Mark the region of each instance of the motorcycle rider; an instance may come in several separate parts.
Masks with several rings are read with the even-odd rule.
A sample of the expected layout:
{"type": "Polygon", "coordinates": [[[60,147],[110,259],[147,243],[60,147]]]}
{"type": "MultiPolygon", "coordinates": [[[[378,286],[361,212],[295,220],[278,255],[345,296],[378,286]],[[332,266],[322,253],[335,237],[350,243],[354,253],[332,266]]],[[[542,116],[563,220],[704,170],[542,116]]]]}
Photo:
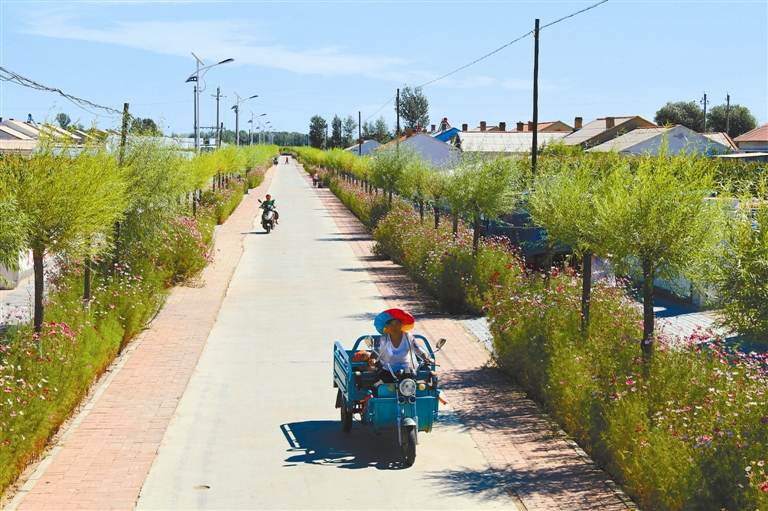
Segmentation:
{"type": "Polygon", "coordinates": [[[265,199],[262,203],[260,207],[265,210],[270,207],[272,208],[274,215],[275,225],[278,225],[279,214],[275,208],[275,200],[271,198],[271,194],[266,194],[265,199]]]}

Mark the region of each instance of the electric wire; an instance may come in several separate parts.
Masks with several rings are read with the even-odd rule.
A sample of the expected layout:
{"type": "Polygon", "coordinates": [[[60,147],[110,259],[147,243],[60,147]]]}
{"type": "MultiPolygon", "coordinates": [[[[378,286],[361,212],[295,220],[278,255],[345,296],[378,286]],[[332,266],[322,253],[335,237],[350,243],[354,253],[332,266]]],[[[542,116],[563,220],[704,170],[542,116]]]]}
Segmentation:
{"type": "MultiPolygon", "coordinates": [[[[448,77],[482,61],[530,35],[534,34],[535,30],[531,30],[523,35],[479,58],[446,74],[425,83],[416,88],[422,88],[448,77]]],[[[539,27],[539,31],[590,10],[595,8],[609,1],[607,0],[601,0],[601,1],[549,23],[539,27]]],[[[393,96],[375,112],[363,121],[366,122],[388,105],[397,97],[393,96]]]]}
{"type": "MultiPolygon", "coordinates": [[[[534,34],[535,30],[532,30],[519,37],[481,57],[457,69],[423,84],[417,88],[422,88],[443,79],[467,68],[493,55],[530,35],[534,34]]],[[[609,1],[607,0],[603,0],[599,2],[549,23],[539,27],[539,31],[582,13],[595,8],[609,1]]]]}
{"type": "Polygon", "coordinates": [[[94,114],[86,108],[101,109],[113,115],[119,115],[123,113],[110,107],[106,107],[78,97],[65,93],[59,89],[45,86],[18,74],[3,67],[0,67],[0,80],[18,84],[32,89],[56,93],[62,96],[77,106],[88,112],[94,114]]]}
{"type": "Polygon", "coordinates": [[[394,96],[391,98],[383,105],[372,114],[362,122],[366,122],[374,116],[393,101],[396,97],[397,96],[394,96]]]}

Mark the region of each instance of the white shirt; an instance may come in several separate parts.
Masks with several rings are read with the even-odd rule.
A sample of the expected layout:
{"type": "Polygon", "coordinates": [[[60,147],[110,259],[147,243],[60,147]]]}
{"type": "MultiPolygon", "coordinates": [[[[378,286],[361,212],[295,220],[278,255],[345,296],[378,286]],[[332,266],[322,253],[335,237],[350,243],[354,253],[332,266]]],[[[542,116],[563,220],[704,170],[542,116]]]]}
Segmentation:
{"type": "Polygon", "coordinates": [[[395,372],[401,369],[408,372],[419,366],[415,356],[414,351],[423,357],[428,357],[428,352],[423,348],[407,333],[403,331],[403,337],[400,344],[396,349],[393,345],[389,334],[380,337],[378,353],[380,353],[382,364],[387,365],[395,372]]]}

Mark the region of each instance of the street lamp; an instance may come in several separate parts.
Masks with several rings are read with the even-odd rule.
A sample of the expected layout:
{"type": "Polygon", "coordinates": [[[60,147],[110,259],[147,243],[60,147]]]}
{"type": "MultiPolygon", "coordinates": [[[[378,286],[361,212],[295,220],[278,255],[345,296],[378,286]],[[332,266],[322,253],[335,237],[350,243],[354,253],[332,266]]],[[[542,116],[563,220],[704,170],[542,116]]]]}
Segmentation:
{"type": "Polygon", "coordinates": [[[266,113],[260,114],[262,115],[257,116],[255,116],[251,110],[251,119],[247,122],[251,124],[251,134],[249,140],[249,146],[252,145],[252,131],[255,126],[254,126],[253,122],[254,118],[256,118],[261,117],[266,115],[266,113]]]}
{"type": "Polygon", "coordinates": [[[236,114],[236,145],[239,146],[239,105],[248,100],[258,97],[257,94],[247,98],[240,98],[236,92],[235,94],[237,98],[236,104],[232,108],[236,114]]]}
{"type": "Polygon", "coordinates": [[[233,57],[208,66],[200,67],[203,63],[193,52],[192,54],[196,61],[196,72],[191,75],[186,81],[186,83],[195,82],[196,86],[195,101],[195,147],[196,155],[200,155],[200,139],[199,102],[200,92],[205,89],[204,85],[201,89],[200,82],[205,74],[210,68],[223,64],[233,62],[233,57]]]}

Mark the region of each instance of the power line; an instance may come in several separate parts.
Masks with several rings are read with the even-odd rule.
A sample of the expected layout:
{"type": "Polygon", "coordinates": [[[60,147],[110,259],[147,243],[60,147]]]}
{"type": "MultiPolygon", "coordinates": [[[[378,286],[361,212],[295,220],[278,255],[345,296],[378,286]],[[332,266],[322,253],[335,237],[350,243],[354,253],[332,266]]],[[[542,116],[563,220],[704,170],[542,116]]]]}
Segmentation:
{"type": "Polygon", "coordinates": [[[371,118],[379,112],[385,107],[391,103],[396,97],[397,96],[394,96],[391,98],[383,105],[370,116],[363,121],[364,122],[368,121],[371,118]]]}
{"type": "MultiPolygon", "coordinates": [[[[493,55],[515,43],[533,34],[535,30],[532,30],[519,37],[481,57],[457,69],[423,84],[418,87],[420,88],[425,87],[465,69],[493,55]]],[[[578,11],[572,13],[540,27],[540,30],[551,26],[582,13],[588,11],[608,2],[608,0],[601,0],[601,1],[578,11]]],[[[363,121],[366,122],[388,105],[395,99],[395,95],[371,115],[363,121]]]]}
{"type": "MultiPolygon", "coordinates": [[[[534,29],[481,57],[457,69],[426,83],[418,87],[422,88],[443,79],[469,67],[491,56],[534,33],[534,29]]],[[[607,2],[609,0],[603,0],[599,2],[554,21],[541,27],[540,30],[551,26],[582,13],[595,8],[607,2]]]]}
{"type": "Polygon", "coordinates": [[[0,80],[15,83],[22,86],[38,90],[57,93],[70,101],[77,106],[92,114],[86,107],[105,110],[107,112],[114,115],[121,115],[122,111],[96,104],[87,100],[70,95],[56,88],[51,88],[33,81],[5,68],[0,67],[0,80]]]}

